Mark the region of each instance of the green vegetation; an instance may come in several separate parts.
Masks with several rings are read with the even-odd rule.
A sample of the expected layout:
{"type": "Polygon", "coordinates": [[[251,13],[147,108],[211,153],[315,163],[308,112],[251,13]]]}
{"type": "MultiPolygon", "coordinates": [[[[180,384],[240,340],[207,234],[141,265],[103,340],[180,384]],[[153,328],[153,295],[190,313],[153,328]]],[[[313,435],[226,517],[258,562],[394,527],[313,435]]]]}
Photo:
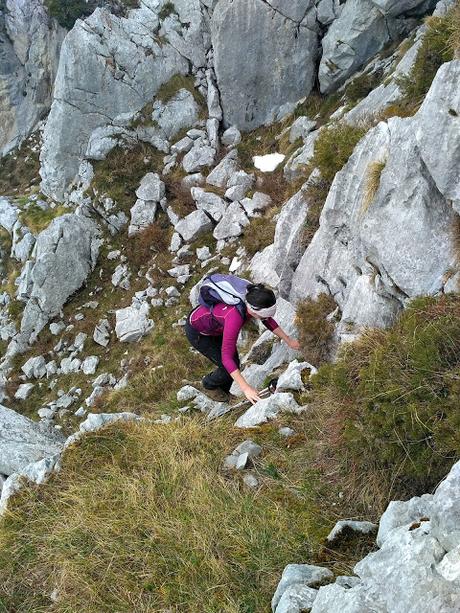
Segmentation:
{"type": "Polygon", "coordinates": [[[28,141],[23,143],[18,149],[10,153],[2,158],[0,166],[0,194],[8,196],[21,194],[33,184],[38,181],[39,173],[39,154],[31,147],[35,142],[35,136],[33,136],[28,141]]]}
{"type": "Polygon", "coordinates": [[[316,386],[323,394],[323,405],[339,407],[344,417],[341,426],[341,453],[346,452],[355,471],[362,475],[371,473],[385,475],[391,490],[399,496],[417,495],[432,489],[447,472],[460,454],[460,415],[458,411],[460,351],[460,298],[456,296],[444,296],[438,299],[424,298],[415,300],[390,331],[373,330],[368,332],[357,342],[345,346],[337,364],[324,366],[317,377],[316,386]]]}
{"type": "Polygon", "coordinates": [[[178,93],[182,89],[188,90],[193,96],[200,109],[204,111],[206,104],[203,97],[194,85],[194,78],[190,75],[186,75],[176,74],[167,82],[161,86],[157,93],[156,98],[164,103],[166,103],[178,93]]]}
{"type": "Polygon", "coordinates": [[[166,19],[169,16],[173,14],[177,14],[177,12],[175,6],[173,2],[166,2],[159,13],[159,18],[162,20],[166,19]]]}
{"type": "Polygon", "coordinates": [[[309,165],[313,168],[317,168],[321,171],[321,176],[324,180],[332,183],[335,176],[345,165],[353,152],[355,147],[367,131],[365,127],[361,126],[352,126],[344,124],[336,124],[322,130],[315,144],[315,148],[314,157],[309,165]]]}
{"type": "Polygon", "coordinates": [[[137,199],[135,193],[143,177],[150,171],[161,167],[163,154],[151,146],[144,143],[140,143],[130,148],[115,147],[108,155],[106,159],[95,164],[95,177],[92,183],[92,189],[100,196],[105,195],[112,198],[127,214],[137,199]]]}
{"type": "Polygon", "coordinates": [[[296,318],[296,326],[298,330],[300,344],[302,353],[309,362],[317,367],[326,362],[330,357],[335,327],[334,321],[329,321],[325,318],[333,312],[338,307],[331,295],[321,294],[316,300],[308,299],[300,302],[297,307],[296,318]]]}
{"type": "Polygon", "coordinates": [[[33,202],[20,215],[21,222],[27,226],[31,231],[32,233],[37,234],[46,228],[52,220],[66,213],[70,213],[69,209],[63,206],[58,206],[54,208],[49,208],[45,210],[41,209],[37,204],[33,202]]]}
{"type": "Polygon", "coordinates": [[[117,14],[122,14],[126,9],[139,7],[138,0],[110,0],[106,1],[96,0],[44,0],[51,16],[57,20],[59,24],[69,30],[73,27],[77,19],[87,17],[92,14],[98,6],[108,6],[117,14]]]}
{"type": "Polygon", "coordinates": [[[382,77],[382,71],[375,71],[373,74],[365,73],[352,80],[347,86],[345,90],[346,98],[349,105],[351,107],[355,106],[360,100],[364,98],[375,88],[380,84],[382,77]]]}
{"type": "Polygon", "coordinates": [[[413,67],[411,73],[406,77],[400,79],[399,84],[402,94],[397,104],[405,114],[414,114],[418,109],[430,87],[438,70],[443,63],[453,59],[453,52],[450,40],[456,39],[452,25],[455,21],[451,13],[443,17],[430,17],[427,21],[427,30],[424,36],[413,67]]]}
{"type": "Polygon", "coordinates": [[[0,587],[4,610],[102,612],[107,611],[158,611],[162,610],[200,612],[257,613],[267,608],[283,567],[294,560],[308,560],[312,554],[310,531],[312,506],[305,504],[306,494],[291,485],[291,491],[277,478],[269,477],[274,465],[267,464],[266,486],[255,493],[243,488],[238,478],[230,479],[219,473],[222,459],[228,450],[228,425],[221,423],[203,427],[198,419],[164,427],[145,424],[109,428],[89,436],[66,453],[61,471],[48,486],[28,489],[17,497],[14,512],[7,513],[0,530],[0,587]],[[59,595],[54,605],[49,596],[56,587],[59,595]]]}
{"type": "Polygon", "coordinates": [[[262,251],[264,248],[273,243],[276,225],[272,220],[268,214],[258,218],[252,219],[250,223],[245,230],[241,241],[241,245],[244,246],[249,257],[254,256],[258,251],[262,251]]]}

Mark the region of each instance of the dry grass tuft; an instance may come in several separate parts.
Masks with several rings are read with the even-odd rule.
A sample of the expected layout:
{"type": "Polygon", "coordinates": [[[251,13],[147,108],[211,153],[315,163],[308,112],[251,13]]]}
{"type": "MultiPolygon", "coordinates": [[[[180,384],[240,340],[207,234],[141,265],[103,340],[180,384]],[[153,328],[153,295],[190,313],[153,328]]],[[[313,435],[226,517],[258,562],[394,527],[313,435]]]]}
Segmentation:
{"type": "Polygon", "coordinates": [[[456,59],[460,59],[460,2],[457,0],[454,6],[449,12],[446,17],[447,21],[447,25],[449,33],[448,43],[451,51],[456,59]]]}
{"type": "Polygon", "coordinates": [[[373,161],[368,166],[366,172],[365,187],[362,204],[362,212],[363,214],[367,212],[374,199],[379,188],[382,173],[386,165],[386,161],[373,161]]]}

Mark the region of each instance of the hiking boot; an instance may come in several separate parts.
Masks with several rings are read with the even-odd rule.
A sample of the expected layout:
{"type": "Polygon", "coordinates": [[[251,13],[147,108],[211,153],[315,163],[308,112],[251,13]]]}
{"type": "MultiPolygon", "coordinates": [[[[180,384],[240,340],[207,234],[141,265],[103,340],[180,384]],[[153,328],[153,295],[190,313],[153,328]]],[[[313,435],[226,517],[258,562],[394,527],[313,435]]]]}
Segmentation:
{"type": "Polygon", "coordinates": [[[229,393],[219,388],[212,389],[208,389],[203,386],[202,387],[205,395],[217,402],[228,402],[230,398],[229,393]]]}

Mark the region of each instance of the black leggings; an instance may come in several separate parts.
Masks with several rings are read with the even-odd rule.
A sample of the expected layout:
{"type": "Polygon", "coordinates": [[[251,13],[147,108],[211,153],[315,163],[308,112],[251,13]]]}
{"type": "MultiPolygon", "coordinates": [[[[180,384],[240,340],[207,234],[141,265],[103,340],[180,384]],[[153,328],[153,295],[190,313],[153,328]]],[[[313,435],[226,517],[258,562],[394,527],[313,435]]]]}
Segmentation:
{"type": "MultiPolygon", "coordinates": [[[[222,349],[222,336],[207,336],[201,334],[193,328],[188,319],[185,325],[185,331],[187,338],[192,346],[215,364],[218,368],[203,378],[202,382],[204,387],[208,389],[221,389],[229,393],[233,380],[223,365],[221,353],[222,349]]],[[[239,368],[240,362],[237,351],[234,356],[234,358],[239,368]]]]}

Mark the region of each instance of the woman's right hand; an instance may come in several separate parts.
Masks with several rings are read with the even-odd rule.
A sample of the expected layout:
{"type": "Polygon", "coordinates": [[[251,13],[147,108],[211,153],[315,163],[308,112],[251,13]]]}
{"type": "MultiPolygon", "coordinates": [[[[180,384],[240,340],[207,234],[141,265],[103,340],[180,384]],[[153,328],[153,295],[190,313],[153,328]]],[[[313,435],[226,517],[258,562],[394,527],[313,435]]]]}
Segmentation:
{"type": "Polygon", "coordinates": [[[253,404],[261,400],[256,389],[248,385],[247,385],[242,390],[247,399],[253,404]]]}

